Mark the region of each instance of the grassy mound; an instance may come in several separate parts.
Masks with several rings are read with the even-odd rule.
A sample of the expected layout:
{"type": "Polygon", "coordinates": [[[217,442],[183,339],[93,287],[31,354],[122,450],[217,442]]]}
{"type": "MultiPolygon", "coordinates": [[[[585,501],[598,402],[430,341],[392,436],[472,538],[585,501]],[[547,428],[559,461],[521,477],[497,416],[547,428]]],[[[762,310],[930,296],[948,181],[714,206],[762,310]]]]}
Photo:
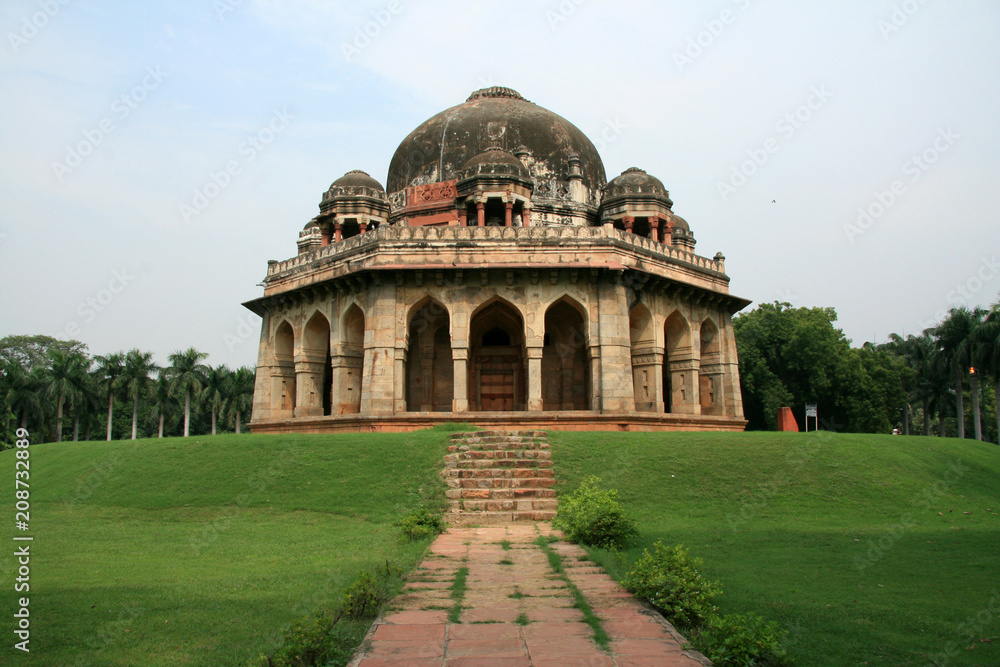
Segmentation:
{"type": "MultiPolygon", "coordinates": [[[[443,498],[438,472],[450,428],[407,434],[264,436],[246,435],[38,445],[31,447],[31,508],[31,654],[12,649],[13,639],[0,648],[0,662],[30,665],[244,665],[255,656],[272,651],[291,622],[333,604],[358,571],[388,560],[409,569],[415,564],[429,540],[402,544],[396,521],[412,510],[443,498]]],[[[0,565],[4,587],[13,586],[17,565],[13,557],[14,509],[11,499],[0,565]]],[[[14,451],[0,452],[0,469],[6,498],[13,499],[14,451]]],[[[3,624],[7,638],[13,638],[13,601],[3,624]]]]}
{"type": "Polygon", "coordinates": [[[561,494],[577,487],[588,475],[600,475],[605,486],[619,489],[621,502],[637,519],[643,536],[639,544],[621,555],[594,550],[593,554],[619,580],[643,549],[662,537],[666,543],[683,543],[704,561],[708,578],[720,581],[725,594],[716,600],[722,613],[756,612],[787,627],[789,651],[800,665],[1000,665],[1000,447],[955,439],[832,434],[554,433],[550,436],[561,494]]]}

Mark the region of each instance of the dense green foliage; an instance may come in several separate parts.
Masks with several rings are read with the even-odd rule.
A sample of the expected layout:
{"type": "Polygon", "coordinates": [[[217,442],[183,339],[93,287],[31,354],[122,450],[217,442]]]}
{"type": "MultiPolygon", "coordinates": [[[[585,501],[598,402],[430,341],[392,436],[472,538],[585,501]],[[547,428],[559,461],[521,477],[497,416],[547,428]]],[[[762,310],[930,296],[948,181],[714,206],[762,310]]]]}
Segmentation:
{"type": "Polygon", "coordinates": [[[722,592],[717,583],[708,580],[701,572],[703,564],[701,559],[692,557],[682,545],[668,546],[657,540],[651,550],[645,549],[623,581],[626,588],[638,597],[648,601],[658,608],[670,622],[683,628],[694,627],[715,615],[716,609],[712,600],[722,592]]]}
{"type": "Polygon", "coordinates": [[[439,514],[430,511],[425,508],[422,508],[409,514],[400,521],[399,524],[406,538],[410,540],[419,540],[427,537],[434,536],[444,531],[445,527],[445,523],[443,517],[439,514]]]}
{"type": "Polygon", "coordinates": [[[786,632],[785,649],[796,664],[817,667],[852,665],[924,665],[945,652],[949,667],[1000,664],[1000,641],[979,641],[1000,636],[1000,591],[996,580],[1000,559],[1000,448],[986,443],[937,437],[837,434],[823,431],[809,434],[759,433],[612,433],[552,432],[549,437],[558,472],[560,497],[594,473],[619,491],[619,500],[638,522],[641,536],[635,546],[622,552],[588,548],[592,558],[621,582],[644,551],[658,542],[683,545],[704,562],[702,574],[725,590],[714,602],[722,615],[754,613],[779,623],[786,632]]]}
{"type": "Polygon", "coordinates": [[[782,646],[786,632],[777,622],[767,621],[758,615],[750,613],[711,617],[706,624],[691,635],[692,642],[703,654],[708,655],[716,667],[782,667],[793,664],[782,646]]]}
{"type": "MultiPolygon", "coordinates": [[[[31,654],[0,646],[0,664],[45,665],[245,665],[257,656],[275,654],[294,620],[308,627],[319,614],[335,619],[347,590],[362,571],[385,571],[386,561],[409,571],[421,558],[429,540],[401,541],[398,519],[421,508],[442,508],[445,500],[438,472],[452,427],[407,434],[238,436],[231,434],[110,442],[50,443],[30,446],[31,524],[31,654]]],[[[3,451],[0,456],[5,497],[14,498],[14,451],[3,451]]],[[[0,579],[13,583],[18,565],[11,549],[0,555],[0,579]]],[[[353,633],[346,614],[335,632],[353,633]]],[[[14,516],[0,536],[11,544],[14,516]]],[[[12,638],[12,612],[3,623],[3,632],[12,638]]]]}
{"type": "Polygon", "coordinates": [[[616,490],[603,490],[599,488],[601,482],[599,477],[591,476],[581,482],[580,486],[574,491],[565,495],[560,499],[558,513],[552,525],[563,531],[570,541],[608,549],[619,550],[628,546],[633,542],[638,533],[635,521],[628,516],[618,500],[616,490]]]}

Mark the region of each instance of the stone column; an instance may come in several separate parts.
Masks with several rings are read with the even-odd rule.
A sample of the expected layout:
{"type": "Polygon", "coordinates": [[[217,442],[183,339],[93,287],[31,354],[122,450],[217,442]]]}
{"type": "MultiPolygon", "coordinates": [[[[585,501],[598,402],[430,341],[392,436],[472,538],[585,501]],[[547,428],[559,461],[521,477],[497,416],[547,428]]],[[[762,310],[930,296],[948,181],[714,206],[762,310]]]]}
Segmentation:
{"type": "Polygon", "coordinates": [[[334,223],[333,227],[334,229],[334,238],[335,242],[340,242],[342,239],[342,235],[341,224],[338,218],[334,223]]]}
{"type": "Polygon", "coordinates": [[[602,409],[601,376],[601,368],[600,347],[597,345],[590,345],[587,350],[588,362],[590,366],[590,410],[599,411],[602,409]]]}
{"type": "Polygon", "coordinates": [[[398,346],[394,351],[394,394],[393,409],[394,413],[401,413],[406,412],[406,376],[405,369],[407,357],[407,350],[398,346]]]}
{"type": "Polygon", "coordinates": [[[295,370],[297,393],[297,400],[295,412],[295,417],[308,417],[323,416],[323,388],[324,362],[300,357],[295,363],[295,370]]]}
{"type": "Polygon", "coordinates": [[[526,347],[528,362],[528,369],[527,388],[528,390],[527,411],[542,411],[543,407],[541,376],[541,364],[543,353],[543,347],[526,347]]]}
{"type": "Polygon", "coordinates": [[[663,413],[664,407],[662,396],[662,365],[663,353],[657,353],[652,347],[639,350],[636,350],[632,357],[634,397],[636,411],[643,412],[654,412],[663,413]]]}
{"type": "Polygon", "coordinates": [[[512,227],[513,211],[513,202],[508,200],[505,204],[505,227],[512,227]]]}
{"type": "Polygon", "coordinates": [[[659,230],[659,216],[651,216],[649,219],[650,237],[653,241],[658,242],[660,241],[659,230]]]}
{"type": "Polygon", "coordinates": [[[476,201],[477,213],[477,226],[481,227],[485,227],[485,202],[481,201],[476,201]]]}
{"type": "Polygon", "coordinates": [[[468,348],[452,348],[453,366],[454,379],[453,386],[454,390],[453,407],[453,412],[457,412],[464,413],[469,411],[468,388],[468,348]]]}
{"type": "Polygon", "coordinates": [[[633,232],[634,217],[626,215],[622,219],[624,227],[626,232],[631,233],[633,232]]]}
{"type": "Polygon", "coordinates": [[[464,204],[458,208],[459,226],[464,227],[468,225],[467,216],[467,210],[464,204]]]}
{"type": "Polygon", "coordinates": [[[699,395],[699,361],[695,358],[688,357],[669,361],[669,370],[671,374],[671,412],[682,414],[701,414],[701,409],[699,395]]]}
{"type": "Polygon", "coordinates": [[[522,217],[524,227],[531,227],[531,207],[526,201],[523,206],[523,210],[522,217]]]}
{"type": "Polygon", "coordinates": [[[362,414],[391,414],[393,410],[395,379],[394,381],[396,337],[395,319],[396,299],[396,286],[384,283],[380,286],[370,286],[368,290],[368,303],[371,304],[365,320],[364,357],[361,410],[362,414]]]}

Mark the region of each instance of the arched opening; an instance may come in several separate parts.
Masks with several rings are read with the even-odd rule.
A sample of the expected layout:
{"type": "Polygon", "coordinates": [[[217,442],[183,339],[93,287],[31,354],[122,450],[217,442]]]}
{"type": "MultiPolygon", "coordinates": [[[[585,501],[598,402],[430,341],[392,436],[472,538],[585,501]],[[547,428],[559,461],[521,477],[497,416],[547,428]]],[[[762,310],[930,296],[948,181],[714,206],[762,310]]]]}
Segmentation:
{"type": "Polygon", "coordinates": [[[450,335],[450,320],[447,310],[438,302],[430,300],[412,314],[409,324],[408,349],[406,368],[406,402],[408,411],[428,411],[446,412],[451,411],[454,395],[454,374],[450,335]]]}
{"type": "Polygon", "coordinates": [[[362,232],[358,219],[354,218],[346,218],[342,224],[341,231],[341,238],[346,239],[357,235],[362,232]]]}
{"type": "Polygon", "coordinates": [[[300,416],[327,416],[331,414],[332,388],[332,377],[329,320],[317,311],[307,323],[303,332],[302,353],[296,373],[303,378],[302,388],[303,392],[299,402],[300,416]]]}
{"type": "Polygon", "coordinates": [[[296,384],[294,362],[294,333],[290,324],[286,321],[282,321],[276,329],[274,341],[274,372],[272,376],[271,399],[271,405],[274,418],[292,418],[296,402],[296,384]]]}
{"type": "Polygon", "coordinates": [[[509,411],[525,409],[525,359],[523,321],[516,308],[501,300],[495,300],[482,307],[472,318],[470,325],[469,409],[475,411],[509,411]]]}
{"type": "Polygon", "coordinates": [[[583,314],[564,298],[551,306],[546,312],[543,354],[541,363],[542,375],[541,379],[543,410],[590,410],[591,382],[587,354],[588,339],[583,314]]]}
{"type": "Polygon", "coordinates": [[[699,350],[700,354],[699,377],[700,402],[703,414],[722,414],[723,403],[721,394],[722,387],[721,349],[718,328],[710,319],[706,319],[701,325],[699,350]]]}
{"type": "Polygon", "coordinates": [[[657,394],[657,351],[655,347],[655,337],[652,314],[644,304],[638,303],[629,314],[630,333],[631,361],[633,376],[633,388],[635,409],[642,412],[661,411],[661,400],[657,394]]]}
{"type": "Polygon", "coordinates": [[[693,374],[695,370],[691,361],[692,355],[690,328],[687,322],[679,312],[676,311],[666,319],[664,327],[665,343],[663,369],[663,392],[666,412],[691,413],[694,402],[695,386],[693,374]]]}
{"type": "Polygon", "coordinates": [[[342,320],[339,353],[334,365],[336,369],[334,384],[337,398],[336,405],[336,414],[351,414],[360,412],[363,384],[365,319],[363,311],[356,304],[352,304],[343,315],[342,320]]]}

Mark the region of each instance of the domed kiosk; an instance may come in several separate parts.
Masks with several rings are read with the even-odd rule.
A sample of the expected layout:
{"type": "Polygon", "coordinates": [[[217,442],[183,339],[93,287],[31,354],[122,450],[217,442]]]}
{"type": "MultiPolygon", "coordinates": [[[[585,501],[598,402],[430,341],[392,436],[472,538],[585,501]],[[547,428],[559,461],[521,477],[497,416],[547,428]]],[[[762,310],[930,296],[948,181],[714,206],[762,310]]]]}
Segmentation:
{"type": "Polygon", "coordinates": [[[465,102],[433,116],[404,139],[391,159],[386,188],[364,171],[351,171],[335,181],[320,201],[319,212],[299,234],[297,257],[269,262],[263,296],[244,304],[263,318],[251,428],[257,432],[411,430],[458,419],[489,427],[615,430],[743,430],[744,424],[731,315],[750,303],[729,293],[722,254],[710,259],[694,254],[695,238],[687,222],[673,213],[671,196],[659,179],[634,166],[608,182],[600,155],[591,141],[570,122],[506,88],[494,87],[474,92],[465,102]]]}

